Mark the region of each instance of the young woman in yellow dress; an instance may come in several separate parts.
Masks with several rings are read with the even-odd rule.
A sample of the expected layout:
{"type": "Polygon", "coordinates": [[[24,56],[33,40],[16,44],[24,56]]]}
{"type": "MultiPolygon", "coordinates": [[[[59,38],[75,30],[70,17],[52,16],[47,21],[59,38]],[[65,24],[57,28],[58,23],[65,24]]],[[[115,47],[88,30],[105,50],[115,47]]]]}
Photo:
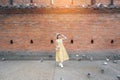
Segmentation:
{"type": "Polygon", "coordinates": [[[63,62],[69,59],[69,57],[65,48],[63,44],[63,40],[66,40],[67,38],[67,37],[59,33],[57,33],[56,38],[57,38],[56,41],[56,61],[59,62],[59,65],[62,69],[63,67],[63,62]]]}

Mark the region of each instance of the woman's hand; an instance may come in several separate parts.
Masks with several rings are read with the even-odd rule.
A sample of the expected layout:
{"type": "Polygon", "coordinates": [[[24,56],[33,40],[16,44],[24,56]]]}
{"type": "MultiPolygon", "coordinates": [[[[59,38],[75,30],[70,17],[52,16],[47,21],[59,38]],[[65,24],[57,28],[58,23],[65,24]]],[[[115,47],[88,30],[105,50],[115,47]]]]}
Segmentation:
{"type": "Polygon", "coordinates": [[[64,40],[68,38],[62,34],[60,35],[64,38],[61,39],[65,39],[64,40]]]}

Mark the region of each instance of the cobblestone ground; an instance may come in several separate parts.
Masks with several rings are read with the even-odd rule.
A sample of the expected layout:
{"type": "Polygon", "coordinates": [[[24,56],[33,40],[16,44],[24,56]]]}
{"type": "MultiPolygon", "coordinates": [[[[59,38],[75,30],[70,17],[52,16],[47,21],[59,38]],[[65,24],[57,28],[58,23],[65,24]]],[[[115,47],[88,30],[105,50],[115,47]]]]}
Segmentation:
{"type": "Polygon", "coordinates": [[[117,63],[113,63],[112,61],[109,61],[107,65],[103,64],[106,61],[68,61],[64,62],[64,68],[60,68],[56,62],[54,61],[42,61],[44,62],[38,61],[0,61],[0,80],[118,80],[117,76],[120,75],[120,61],[117,61],[117,63]]]}

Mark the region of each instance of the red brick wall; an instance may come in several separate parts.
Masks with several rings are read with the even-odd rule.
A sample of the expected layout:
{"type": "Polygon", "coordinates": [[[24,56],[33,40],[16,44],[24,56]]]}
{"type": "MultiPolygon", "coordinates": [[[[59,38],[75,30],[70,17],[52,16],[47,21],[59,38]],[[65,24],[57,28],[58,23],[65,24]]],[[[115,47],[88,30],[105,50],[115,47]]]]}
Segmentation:
{"type": "Polygon", "coordinates": [[[14,4],[25,4],[30,3],[30,0],[14,0],[14,4]]]}
{"type": "Polygon", "coordinates": [[[0,5],[9,5],[9,0],[0,0],[0,5]]]}
{"type": "Polygon", "coordinates": [[[55,48],[55,37],[56,33],[59,32],[67,36],[68,38],[64,43],[68,51],[69,50],[99,50],[116,49],[120,49],[120,13],[112,15],[114,14],[96,14],[92,13],[94,14],[7,14],[1,14],[0,17],[0,50],[8,50],[27,51],[53,51],[55,48]],[[10,43],[10,40],[13,40],[13,44],[10,43]],[[33,40],[33,44],[30,43],[30,40],[33,40]],[[53,40],[54,42],[53,44],[51,44],[51,40],[53,40]],[[74,43],[72,44],[71,45],[71,41],[72,39],[74,43]],[[91,44],[91,40],[93,40],[93,44],[91,44]],[[113,42],[111,45],[111,40],[113,40],[113,42]]]}
{"type": "MultiPolygon", "coordinates": [[[[54,0],[54,5],[57,6],[64,6],[69,5],[67,6],[71,5],[72,0],[54,0]]],[[[86,5],[90,4],[91,0],[73,0],[73,5],[86,5]]],[[[39,5],[39,4],[42,5],[50,5],[51,0],[33,0],[33,2],[39,5]]],[[[25,4],[30,3],[30,0],[14,0],[14,4],[25,4]]],[[[97,3],[109,4],[110,2],[109,1],[111,0],[96,0],[97,3]]],[[[9,0],[0,0],[0,5],[8,5],[9,4],[9,0]]],[[[115,4],[120,5],[120,0],[114,0],[114,2],[115,4]]]]}

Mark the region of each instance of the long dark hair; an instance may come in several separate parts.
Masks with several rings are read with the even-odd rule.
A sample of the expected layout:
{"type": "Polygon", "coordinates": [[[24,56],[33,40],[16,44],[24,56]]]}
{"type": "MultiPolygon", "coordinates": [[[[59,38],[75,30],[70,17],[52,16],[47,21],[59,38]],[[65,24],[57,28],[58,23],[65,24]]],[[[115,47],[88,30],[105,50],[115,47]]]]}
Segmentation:
{"type": "Polygon", "coordinates": [[[59,38],[60,34],[57,34],[57,40],[59,38]]]}

